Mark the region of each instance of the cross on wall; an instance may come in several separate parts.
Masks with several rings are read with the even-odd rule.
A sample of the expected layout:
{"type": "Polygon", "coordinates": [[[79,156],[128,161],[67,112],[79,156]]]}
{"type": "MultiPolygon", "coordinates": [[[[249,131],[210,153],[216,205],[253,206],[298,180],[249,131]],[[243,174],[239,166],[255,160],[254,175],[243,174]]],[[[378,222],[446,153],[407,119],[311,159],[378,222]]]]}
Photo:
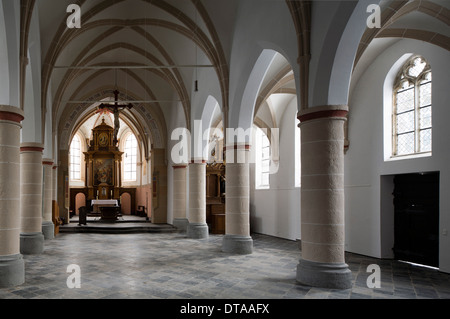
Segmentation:
{"type": "Polygon", "coordinates": [[[119,115],[120,111],[128,108],[128,109],[132,110],[133,106],[131,103],[127,105],[121,105],[117,102],[119,102],[118,97],[119,93],[118,89],[114,91],[115,100],[114,104],[107,104],[103,103],[98,106],[99,111],[100,110],[107,110],[114,114],[114,145],[116,145],[118,141],[117,137],[120,128],[119,115]]]}

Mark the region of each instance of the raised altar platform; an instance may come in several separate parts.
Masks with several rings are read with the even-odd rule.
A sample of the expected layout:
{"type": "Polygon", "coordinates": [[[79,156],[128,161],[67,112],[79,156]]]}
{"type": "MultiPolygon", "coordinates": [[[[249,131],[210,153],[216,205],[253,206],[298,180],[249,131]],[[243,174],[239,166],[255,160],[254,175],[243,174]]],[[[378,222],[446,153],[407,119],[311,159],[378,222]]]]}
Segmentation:
{"type": "Polygon", "coordinates": [[[142,217],[132,216],[123,216],[113,223],[102,221],[100,217],[87,217],[87,225],[79,225],[78,215],[70,219],[70,223],[65,225],[60,226],[60,233],[103,233],[110,234],[133,233],[174,233],[178,231],[174,226],[167,224],[154,224],[142,217]]]}

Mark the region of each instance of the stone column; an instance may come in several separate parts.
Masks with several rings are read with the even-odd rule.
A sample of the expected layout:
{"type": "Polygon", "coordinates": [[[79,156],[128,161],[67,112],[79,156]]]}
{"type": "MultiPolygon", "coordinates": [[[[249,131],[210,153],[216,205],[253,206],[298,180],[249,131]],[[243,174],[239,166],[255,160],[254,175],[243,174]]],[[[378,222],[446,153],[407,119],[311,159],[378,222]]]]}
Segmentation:
{"type": "Polygon", "coordinates": [[[21,123],[24,118],[24,112],[20,109],[15,107],[0,105],[0,288],[6,288],[20,285],[25,282],[25,267],[23,257],[20,251],[20,154],[20,137],[21,123]]]}
{"type": "MultiPolygon", "coordinates": [[[[52,213],[55,206],[58,211],[59,214],[59,209],[57,199],[57,187],[58,171],[57,173],[58,168],[55,164],[52,168],[52,213]]],[[[69,221],[64,221],[67,222],[69,221]]]]}
{"type": "Polygon", "coordinates": [[[347,106],[323,106],[306,110],[300,113],[302,174],[301,182],[301,257],[297,270],[297,281],[310,286],[326,288],[346,289],[351,287],[352,275],[345,261],[344,202],[344,125],[348,111],[347,106]]]}
{"type": "Polygon", "coordinates": [[[69,210],[67,208],[66,203],[66,199],[69,200],[69,191],[67,186],[69,178],[69,169],[68,165],[69,161],[69,154],[68,150],[59,150],[58,160],[59,158],[57,173],[57,198],[59,209],[60,217],[64,219],[67,223],[70,222],[69,210]]]}
{"type": "Polygon", "coordinates": [[[232,145],[226,147],[226,209],[226,233],[223,239],[222,247],[222,251],[229,253],[246,254],[251,254],[253,251],[253,241],[250,235],[250,188],[248,155],[250,147],[244,144],[242,145],[232,145]]]}
{"type": "Polygon", "coordinates": [[[42,186],[43,175],[42,168],[42,153],[44,149],[44,145],[37,143],[22,143],[20,149],[20,176],[21,222],[20,248],[21,254],[41,254],[44,250],[44,236],[42,233],[42,186]]]}
{"type": "Polygon", "coordinates": [[[55,227],[52,218],[52,190],[53,178],[52,174],[53,168],[53,161],[49,159],[45,159],[43,162],[43,181],[44,179],[43,186],[43,212],[42,231],[46,240],[54,239],[55,233],[55,227]]]}
{"type": "Polygon", "coordinates": [[[202,161],[197,162],[193,161],[189,167],[189,224],[187,230],[187,237],[195,239],[203,239],[209,237],[209,229],[206,223],[206,162],[202,161]]]}
{"type": "Polygon", "coordinates": [[[58,171],[57,173],[58,166],[54,165],[52,169],[52,201],[57,201],[57,187],[58,171]]]}
{"type": "Polygon", "coordinates": [[[189,222],[186,216],[186,198],[187,194],[186,183],[186,177],[187,165],[174,165],[173,168],[173,224],[178,230],[182,232],[186,232],[187,228],[189,222]]]}

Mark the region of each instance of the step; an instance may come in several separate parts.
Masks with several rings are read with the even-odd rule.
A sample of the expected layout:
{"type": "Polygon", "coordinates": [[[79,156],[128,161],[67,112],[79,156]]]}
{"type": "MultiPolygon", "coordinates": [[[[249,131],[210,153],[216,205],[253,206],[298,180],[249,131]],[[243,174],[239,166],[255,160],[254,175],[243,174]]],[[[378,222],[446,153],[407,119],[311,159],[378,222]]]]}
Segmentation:
{"type": "Polygon", "coordinates": [[[110,223],[100,222],[88,222],[87,225],[79,225],[75,223],[71,223],[60,227],[59,230],[60,233],[104,233],[113,234],[146,233],[171,233],[178,232],[178,229],[171,225],[167,224],[160,224],[128,222],[119,222],[115,223],[109,222],[110,223]]]}

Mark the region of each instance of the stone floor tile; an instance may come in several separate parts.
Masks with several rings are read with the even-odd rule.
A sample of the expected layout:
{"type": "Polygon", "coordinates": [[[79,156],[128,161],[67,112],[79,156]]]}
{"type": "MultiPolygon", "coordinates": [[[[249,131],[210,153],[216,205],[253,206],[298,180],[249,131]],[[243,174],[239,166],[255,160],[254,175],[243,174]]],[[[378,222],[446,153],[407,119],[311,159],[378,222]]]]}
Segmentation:
{"type": "Polygon", "coordinates": [[[328,299],[395,299],[450,298],[450,275],[432,269],[422,268],[391,260],[383,260],[346,253],[347,263],[352,272],[353,288],[344,290],[314,288],[296,283],[296,269],[301,253],[296,242],[253,233],[254,254],[240,256],[221,252],[222,235],[211,235],[206,240],[192,240],[178,233],[124,234],[84,234],[68,233],[61,234],[51,241],[47,241],[43,255],[24,256],[26,267],[26,283],[18,287],[0,290],[0,299],[328,299]],[[78,264],[81,268],[81,289],[71,289],[67,288],[67,265],[78,264]],[[376,264],[381,267],[381,288],[371,289],[367,287],[367,265],[376,264]]]}

